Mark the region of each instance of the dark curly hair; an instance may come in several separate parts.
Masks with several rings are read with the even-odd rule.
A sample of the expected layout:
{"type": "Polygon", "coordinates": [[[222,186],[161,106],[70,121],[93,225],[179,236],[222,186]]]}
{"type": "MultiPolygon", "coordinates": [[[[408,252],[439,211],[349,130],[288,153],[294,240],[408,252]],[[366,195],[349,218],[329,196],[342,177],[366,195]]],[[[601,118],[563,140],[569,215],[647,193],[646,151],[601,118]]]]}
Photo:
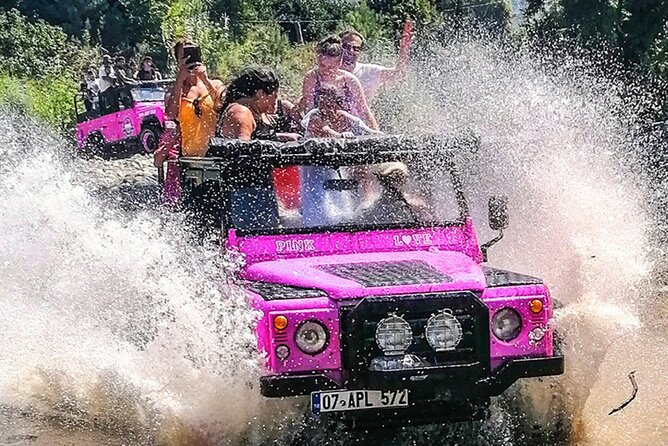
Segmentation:
{"type": "Polygon", "coordinates": [[[253,97],[257,92],[261,90],[268,95],[277,91],[280,85],[278,78],[272,69],[257,67],[252,68],[246,68],[241,71],[229,82],[223,107],[223,111],[231,104],[243,98],[253,97]]]}

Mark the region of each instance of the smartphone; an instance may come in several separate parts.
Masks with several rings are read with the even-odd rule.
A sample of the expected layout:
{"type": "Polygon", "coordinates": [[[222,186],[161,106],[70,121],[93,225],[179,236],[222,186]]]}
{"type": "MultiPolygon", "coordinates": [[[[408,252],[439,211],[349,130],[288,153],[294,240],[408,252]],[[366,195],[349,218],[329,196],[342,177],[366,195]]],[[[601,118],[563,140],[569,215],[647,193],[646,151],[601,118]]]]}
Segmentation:
{"type": "Polygon", "coordinates": [[[195,45],[187,45],[189,46],[184,46],[183,51],[186,66],[191,66],[202,62],[201,58],[201,54],[200,47],[195,45]]]}

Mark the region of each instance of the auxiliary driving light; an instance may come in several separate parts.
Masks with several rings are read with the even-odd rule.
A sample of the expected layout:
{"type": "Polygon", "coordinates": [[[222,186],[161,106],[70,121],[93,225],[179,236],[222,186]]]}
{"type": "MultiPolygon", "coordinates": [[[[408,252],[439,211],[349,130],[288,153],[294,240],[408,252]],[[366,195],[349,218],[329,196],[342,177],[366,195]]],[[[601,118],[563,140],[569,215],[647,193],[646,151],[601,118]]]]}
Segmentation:
{"type": "Polygon", "coordinates": [[[536,314],[540,313],[543,309],[543,303],[541,300],[535,299],[531,301],[530,302],[530,309],[532,313],[536,314]]]}
{"type": "Polygon", "coordinates": [[[320,323],[315,321],[306,321],[300,325],[295,334],[295,341],[299,349],[306,354],[315,355],[322,352],[326,347],[328,339],[327,329],[320,323]]]}
{"type": "Polygon", "coordinates": [[[408,322],[401,317],[391,314],[390,316],[380,321],[376,329],[375,336],[376,343],[385,355],[402,355],[411,346],[413,339],[413,335],[412,330],[408,322]]]}
{"type": "Polygon", "coordinates": [[[536,327],[529,332],[529,337],[530,341],[536,343],[540,341],[545,337],[546,331],[544,328],[540,327],[536,327]]]}
{"type": "Polygon", "coordinates": [[[288,357],[290,353],[290,348],[286,345],[282,344],[277,346],[275,350],[275,354],[278,359],[284,360],[288,357]]]}
{"type": "Polygon", "coordinates": [[[430,345],[436,352],[440,352],[452,350],[461,342],[463,334],[461,324],[451,312],[451,310],[445,309],[431,316],[426,325],[425,332],[426,339],[430,345]]]}
{"type": "Polygon", "coordinates": [[[282,315],[279,315],[274,318],[273,323],[274,327],[278,330],[283,330],[287,327],[288,323],[288,318],[282,315]]]}
{"type": "Polygon", "coordinates": [[[513,308],[503,308],[494,314],[492,321],[492,331],[497,338],[503,341],[509,341],[515,339],[520,333],[522,329],[522,321],[520,315],[513,308]]]}

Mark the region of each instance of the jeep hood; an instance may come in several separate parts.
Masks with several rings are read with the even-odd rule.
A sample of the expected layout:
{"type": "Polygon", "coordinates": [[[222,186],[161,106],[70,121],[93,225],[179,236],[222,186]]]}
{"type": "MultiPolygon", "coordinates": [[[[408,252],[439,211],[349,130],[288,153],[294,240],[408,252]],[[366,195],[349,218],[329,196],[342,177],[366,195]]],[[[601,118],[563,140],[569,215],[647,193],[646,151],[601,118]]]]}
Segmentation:
{"type": "Polygon", "coordinates": [[[337,255],[274,260],[253,264],[247,267],[242,275],[245,280],[265,282],[322,290],[335,299],[344,299],[378,295],[390,295],[467,290],[482,291],[485,287],[485,279],[481,266],[463,253],[451,251],[410,251],[408,252],[392,252],[337,255]]]}

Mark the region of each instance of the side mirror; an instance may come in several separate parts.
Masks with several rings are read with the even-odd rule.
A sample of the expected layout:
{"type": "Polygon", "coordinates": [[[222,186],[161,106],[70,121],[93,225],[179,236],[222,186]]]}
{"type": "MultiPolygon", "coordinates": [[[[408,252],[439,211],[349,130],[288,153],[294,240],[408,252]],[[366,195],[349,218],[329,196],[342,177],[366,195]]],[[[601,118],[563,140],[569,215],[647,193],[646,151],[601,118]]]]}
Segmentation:
{"type": "Polygon", "coordinates": [[[494,196],[489,199],[488,210],[489,227],[495,231],[501,231],[506,230],[509,224],[508,207],[508,197],[504,196],[494,196]]]}

